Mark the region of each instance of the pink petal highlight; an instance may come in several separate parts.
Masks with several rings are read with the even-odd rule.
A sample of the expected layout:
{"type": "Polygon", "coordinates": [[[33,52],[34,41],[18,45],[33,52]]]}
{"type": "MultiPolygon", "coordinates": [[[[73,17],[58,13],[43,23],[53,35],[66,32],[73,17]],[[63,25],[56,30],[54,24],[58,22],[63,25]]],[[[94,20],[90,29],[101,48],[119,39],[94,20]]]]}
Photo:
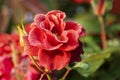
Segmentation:
{"type": "Polygon", "coordinates": [[[45,36],[43,30],[36,27],[37,28],[32,29],[29,34],[28,37],[28,38],[30,45],[35,46],[43,47],[42,43],[44,42],[45,36]]]}
{"type": "Polygon", "coordinates": [[[51,11],[46,14],[47,16],[52,15],[54,15],[60,18],[60,19],[64,19],[66,17],[65,13],[58,10],[53,10],[51,11]]]}
{"type": "Polygon", "coordinates": [[[34,21],[34,22],[38,24],[39,26],[41,22],[45,20],[45,15],[43,14],[37,14],[36,16],[35,14],[34,21]]]}

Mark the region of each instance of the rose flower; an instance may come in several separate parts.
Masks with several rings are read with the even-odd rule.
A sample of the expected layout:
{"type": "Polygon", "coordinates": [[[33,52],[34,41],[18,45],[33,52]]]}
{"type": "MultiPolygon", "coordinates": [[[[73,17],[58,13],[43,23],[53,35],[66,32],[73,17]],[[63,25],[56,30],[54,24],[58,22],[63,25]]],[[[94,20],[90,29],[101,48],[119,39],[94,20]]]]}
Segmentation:
{"type": "Polygon", "coordinates": [[[26,32],[28,33],[27,36],[23,36],[24,44],[25,45],[24,47],[27,54],[28,52],[28,55],[37,56],[38,56],[39,61],[40,65],[44,67],[47,70],[59,70],[63,68],[68,64],[72,62],[79,61],[80,61],[80,55],[83,51],[82,50],[82,45],[80,41],[79,42],[79,37],[83,36],[85,33],[85,31],[81,25],[71,21],[67,21],[65,22],[64,20],[66,16],[65,13],[58,10],[53,10],[45,14],[38,14],[34,17],[34,21],[29,25],[29,30],[26,32]]]}
{"type": "Polygon", "coordinates": [[[23,50],[22,49],[19,43],[19,35],[17,34],[7,34],[3,33],[1,34],[0,35],[0,56],[7,55],[11,55],[12,51],[12,49],[11,44],[15,46],[16,51],[19,53],[23,50]]]}
{"type": "MultiPolygon", "coordinates": [[[[12,55],[14,52],[14,59],[16,56],[16,60],[18,64],[16,65],[19,66],[22,62],[22,60],[27,58],[28,57],[24,54],[22,54],[23,50],[19,43],[19,35],[15,34],[9,34],[4,33],[0,34],[0,65],[1,63],[0,70],[0,80],[15,80],[17,79],[12,79],[13,77],[12,73],[13,75],[13,71],[15,68],[14,75],[16,71],[16,67],[13,60],[13,55],[12,55]]],[[[15,74],[14,76],[16,76],[15,74]]]]}

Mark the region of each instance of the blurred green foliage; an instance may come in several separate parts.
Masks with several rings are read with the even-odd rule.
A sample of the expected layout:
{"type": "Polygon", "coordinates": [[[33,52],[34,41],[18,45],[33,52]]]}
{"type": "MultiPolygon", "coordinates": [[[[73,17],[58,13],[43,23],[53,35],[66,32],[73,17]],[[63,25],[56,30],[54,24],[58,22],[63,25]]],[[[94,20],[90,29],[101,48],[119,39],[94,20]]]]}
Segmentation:
{"type": "MultiPolygon", "coordinates": [[[[112,0],[106,0],[106,4],[107,4],[105,13],[103,16],[104,21],[105,25],[106,34],[107,38],[107,44],[108,48],[105,50],[104,51],[101,47],[101,39],[100,34],[101,36],[101,31],[100,24],[98,20],[98,16],[93,13],[92,8],[90,5],[90,3],[82,3],[78,4],[71,1],[73,0],[30,0],[28,3],[32,5],[26,5],[27,1],[25,0],[23,0],[23,2],[19,0],[10,0],[8,4],[8,1],[6,5],[6,2],[8,0],[0,0],[0,33],[4,32],[11,33],[16,29],[15,25],[20,24],[23,18],[25,25],[33,20],[29,17],[33,17],[34,15],[35,14],[39,12],[41,13],[45,13],[50,10],[54,9],[58,9],[64,11],[67,15],[67,19],[69,19],[74,20],[83,25],[86,31],[86,36],[79,39],[83,42],[84,55],[83,53],[82,57],[82,61],[76,63],[71,67],[72,69],[65,80],[120,80],[120,66],[119,68],[120,60],[120,49],[119,51],[120,45],[120,15],[114,15],[111,10],[112,8],[112,0]],[[30,19],[28,20],[28,22],[26,18],[30,19]],[[31,6],[35,6],[34,8],[31,6]],[[20,3],[19,4],[19,5],[16,4],[20,3]]],[[[96,4],[97,6],[97,1],[96,4]]],[[[63,74],[65,73],[60,73],[63,74]]],[[[96,1],[98,0],[94,0],[96,1]]]]}

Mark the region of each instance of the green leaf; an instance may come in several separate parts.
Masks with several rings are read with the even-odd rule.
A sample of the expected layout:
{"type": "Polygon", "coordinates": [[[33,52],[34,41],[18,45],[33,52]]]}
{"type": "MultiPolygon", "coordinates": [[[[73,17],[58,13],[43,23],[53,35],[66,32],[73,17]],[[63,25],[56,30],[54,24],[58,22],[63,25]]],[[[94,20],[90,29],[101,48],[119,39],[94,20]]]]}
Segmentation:
{"type": "Polygon", "coordinates": [[[92,54],[86,57],[83,61],[76,63],[76,65],[72,68],[78,71],[78,73],[79,73],[84,76],[87,77],[92,74],[101,66],[104,61],[104,59],[109,58],[111,54],[112,53],[101,53],[97,54],[92,54]]]}
{"type": "Polygon", "coordinates": [[[88,66],[89,64],[89,69],[87,70],[82,69],[82,68],[77,70],[80,74],[86,77],[87,77],[96,71],[103,62],[103,59],[99,59],[101,60],[98,60],[86,63],[88,66]]]}

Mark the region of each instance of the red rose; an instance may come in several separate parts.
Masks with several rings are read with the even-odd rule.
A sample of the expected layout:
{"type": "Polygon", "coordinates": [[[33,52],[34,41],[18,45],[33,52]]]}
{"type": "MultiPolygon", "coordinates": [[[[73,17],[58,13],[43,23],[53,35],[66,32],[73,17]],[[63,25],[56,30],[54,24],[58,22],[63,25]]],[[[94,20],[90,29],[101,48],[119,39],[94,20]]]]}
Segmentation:
{"type": "MultiPolygon", "coordinates": [[[[28,35],[23,37],[25,46],[25,50],[29,55],[38,56],[39,56],[39,61],[42,66],[46,69],[51,70],[59,70],[66,66],[70,61],[72,56],[70,55],[73,54],[77,54],[72,52],[74,50],[79,46],[82,46],[80,45],[79,44],[79,40],[78,42],[79,37],[84,35],[85,31],[82,26],[76,23],[71,21],[67,22],[64,21],[65,17],[66,17],[65,13],[58,10],[54,10],[52,11],[51,11],[46,14],[37,14],[34,19],[34,22],[29,26],[31,27],[29,31],[28,35]]],[[[79,55],[78,57],[80,57],[79,55]]]]}
{"type": "Polygon", "coordinates": [[[20,47],[19,40],[19,35],[15,34],[11,34],[11,35],[3,33],[4,34],[0,34],[0,56],[4,55],[5,54],[9,54],[13,51],[12,50],[11,44],[14,45],[15,50],[19,52],[18,53],[22,51],[22,48],[20,47]]]}
{"type": "Polygon", "coordinates": [[[11,53],[11,49],[10,45],[11,41],[11,37],[9,35],[5,34],[0,34],[0,56],[4,55],[2,54],[7,54],[11,53]]]}

